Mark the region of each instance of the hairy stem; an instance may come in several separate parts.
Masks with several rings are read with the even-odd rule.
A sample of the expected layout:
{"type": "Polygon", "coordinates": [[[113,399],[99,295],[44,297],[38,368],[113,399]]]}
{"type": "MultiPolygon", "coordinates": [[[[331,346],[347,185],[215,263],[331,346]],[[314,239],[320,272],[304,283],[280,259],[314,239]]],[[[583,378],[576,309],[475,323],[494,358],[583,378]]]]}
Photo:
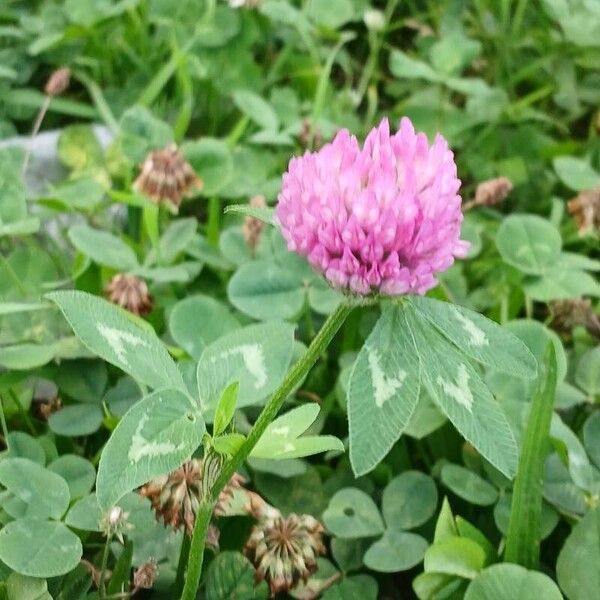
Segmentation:
{"type": "Polygon", "coordinates": [[[106,584],[105,586],[106,570],[107,566],[111,540],[112,540],[112,535],[107,535],[106,541],[103,552],[101,567],[99,578],[99,595],[103,600],[106,596],[106,584]]]}
{"type": "Polygon", "coordinates": [[[236,471],[244,462],[268,426],[276,416],[282,405],[297,384],[308,372],[325,350],[353,308],[353,303],[344,302],[331,314],[311,343],[303,357],[293,366],[282,383],[272,396],[263,409],[245,441],[236,454],[223,467],[209,495],[201,504],[196,520],[190,548],[188,566],[182,600],[195,600],[200,579],[206,536],[215,501],[221,491],[236,471]]]}

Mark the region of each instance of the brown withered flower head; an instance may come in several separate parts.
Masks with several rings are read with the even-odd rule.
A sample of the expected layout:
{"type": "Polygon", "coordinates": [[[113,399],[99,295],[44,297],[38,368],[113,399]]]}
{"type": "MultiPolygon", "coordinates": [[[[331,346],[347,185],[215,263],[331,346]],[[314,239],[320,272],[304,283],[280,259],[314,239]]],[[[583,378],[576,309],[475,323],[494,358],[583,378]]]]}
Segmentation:
{"type": "MultiPolygon", "coordinates": [[[[245,217],[242,229],[245,242],[252,252],[254,252],[260,241],[263,231],[265,227],[265,223],[259,219],[248,215],[245,217]]],[[[266,201],[263,195],[257,195],[250,199],[249,206],[255,208],[262,208],[266,207],[266,201]]]]}
{"type": "Polygon", "coordinates": [[[64,67],[56,70],[49,77],[45,85],[44,91],[47,96],[52,97],[58,96],[64,93],[67,89],[70,83],[70,77],[71,73],[69,68],[64,67]]]}
{"type": "Polygon", "coordinates": [[[105,292],[107,298],[113,303],[125,309],[134,314],[143,316],[151,312],[153,307],[153,300],[150,294],[147,286],[144,280],[134,275],[121,273],[114,276],[107,285],[105,292]]]}
{"type": "Polygon", "coordinates": [[[184,527],[187,534],[191,536],[200,502],[201,493],[202,461],[197,459],[190,459],[170,474],[157,477],[140,489],[140,494],[150,499],[158,521],[162,519],[165,525],[169,525],[176,529],[184,527]]]}
{"type": "Polygon", "coordinates": [[[593,336],[600,339],[600,316],[595,312],[589,299],[580,298],[559,300],[551,302],[550,306],[552,317],[551,325],[553,329],[568,336],[570,336],[574,328],[578,326],[585,327],[588,332],[593,336]]]}
{"type": "Polygon", "coordinates": [[[255,564],[257,580],[266,580],[273,596],[281,592],[288,592],[301,580],[305,582],[317,569],[317,557],[325,553],[325,547],[322,541],[323,527],[316,519],[309,515],[297,515],[292,513],[286,517],[279,512],[260,521],[253,529],[244,549],[244,553],[255,564]]]}
{"type": "Polygon", "coordinates": [[[134,189],[148,197],[155,203],[161,203],[176,211],[181,203],[183,198],[191,196],[194,192],[202,189],[203,183],[175,144],[171,144],[164,149],[151,151],[140,166],[140,173],[133,185],[134,189]]]}
{"type": "Polygon", "coordinates": [[[134,587],[138,589],[151,589],[158,574],[158,568],[155,560],[151,559],[136,569],[134,573],[133,580],[134,587]]]}
{"type": "Polygon", "coordinates": [[[493,206],[503,201],[513,189],[513,183],[506,177],[502,176],[479,183],[476,189],[474,198],[464,203],[462,207],[463,211],[469,210],[477,206],[493,206]]]}
{"type": "MultiPolygon", "coordinates": [[[[155,512],[157,520],[176,529],[183,528],[190,537],[193,531],[195,520],[203,493],[212,486],[218,474],[219,462],[211,459],[190,459],[172,473],[158,477],[140,488],[140,494],[150,499],[152,507],[155,512]]],[[[228,514],[228,504],[233,496],[235,489],[240,488],[244,480],[241,476],[235,473],[220,494],[214,510],[215,516],[222,516],[228,514]]],[[[215,543],[219,543],[217,534],[215,543]]]]}
{"type": "Polygon", "coordinates": [[[600,187],[590,190],[582,191],[574,198],[568,202],[568,210],[576,222],[580,236],[585,236],[600,232],[600,187]]]}

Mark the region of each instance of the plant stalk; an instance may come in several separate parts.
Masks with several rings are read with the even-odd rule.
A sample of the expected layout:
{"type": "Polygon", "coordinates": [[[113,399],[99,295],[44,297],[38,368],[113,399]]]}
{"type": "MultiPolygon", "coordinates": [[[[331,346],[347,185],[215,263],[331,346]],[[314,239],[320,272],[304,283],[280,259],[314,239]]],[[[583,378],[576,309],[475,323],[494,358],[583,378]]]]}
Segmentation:
{"type": "Polygon", "coordinates": [[[235,455],[223,467],[208,497],[201,504],[197,515],[191,543],[185,584],[181,600],[195,600],[200,579],[203,559],[206,535],[216,500],[219,494],[248,456],[268,426],[276,416],[284,402],[297,384],[309,371],[326,349],[354,306],[349,300],[339,305],[329,317],[311,343],[303,357],[293,366],[282,383],[266,404],[243,444],[235,455]]]}
{"type": "Polygon", "coordinates": [[[515,563],[530,569],[538,569],[541,535],[543,471],[553,409],[557,376],[556,358],[554,346],[550,341],[544,357],[544,364],[540,366],[538,385],[533,397],[531,409],[523,439],[521,454],[513,491],[511,510],[504,557],[505,562],[515,563]]]}
{"type": "Polygon", "coordinates": [[[103,552],[100,574],[99,579],[99,595],[101,599],[106,599],[106,587],[105,583],[106,571],[107,566],[111,540],[112,540],[112,535],[107,535],[106,541],[103,552]]]}

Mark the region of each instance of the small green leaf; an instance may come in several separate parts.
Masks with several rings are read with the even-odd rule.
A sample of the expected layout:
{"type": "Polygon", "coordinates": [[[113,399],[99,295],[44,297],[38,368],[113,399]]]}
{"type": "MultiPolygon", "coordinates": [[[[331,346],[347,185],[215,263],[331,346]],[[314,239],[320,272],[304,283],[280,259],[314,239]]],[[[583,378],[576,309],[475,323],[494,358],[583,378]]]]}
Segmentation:
{"type": "Polygon", "coordinates": [[[61,476],[66,482],[69,488],[71,500],[81,497],[90,492],[94,484],[96,476],[95,468],[91,462],[80,456],[72,454],[64,454],[57,458],[49,464],[47,469],[61,476]]]}
{"type": "Polygon", "coordinates": [[[600,285],[592,275],[584,271],[574,269],[566,270],[549,269],[542,277],[536,277],[526,278],[523,283],[523,288],[526,294],[535,300],[543,302],[548,302],[555,299],[564,299],[577,298],[583,296],[600,296],[600,285]]]}
{"type": "Polygon", "coordinates": [[[266,599],[268,595],[267,587],[264,582],[256,586],[254,569],[249,561],[239,552],[226,551],[219,553],[209,566],[206,579],[206,600],[229,600],[237,598],[247,600],[266,599]]]}
{"type": "Polygon", "coordinates": [[[559,554],[556,566],[557,580],[569,600],[589,600],[596,597],[600,588],[600,507],[589,511],[573,528],[569,536],[566,540],[559,554]]]}
{"type": "Polygon", "coordinates": [[[384,524],[378,509],[371,497],[361,490],[354,488],[345,488],[335,493],[323,515],[323,522],[332,534],[342,538],[356,538],[376,536],[384,532],[384,524]]]}
{"type": "Polygon", "coordinates": [[[403,79],[423,79],[429,81],[440,81],[440,75],[433,70],[427,63],[410,57],[406,54],[398,49],[394,49],[390,54],[389,63],[390,70],[394,76],[403,79]]]}
{"type": "Polygon", "coordinates": [[[13,572],[6,581],[6,590],[7,596],[6,600],[52,600],[52,597],[48,591],[47,586],[47,582],[43,579],[23,576],[18,573],[13,572]]]}
{"type": "Polygon", "coordinates": [[[10,431],[7,437],[8,452],[4,453],[2,458],[14,458],[18,457],[28,459],[44,467],[46,459],[44,450],[38,439],[24,432],[18,431],[10,431]]]}
{"type": "Polygon", "coordinates": [[[402,473],[390,481],[383,492],[382,501],[383,516],[388,527],[405,530],[417,527],[427,522],[435,512],[438,500],[437,489],[433,480],[430,476],[420,472],[408,470],[402,473]]]}
{"type": "Polygon", "coordinates": [[[46,578],[59,576],[69,572],[77,566],[82,555],[82,547],[80,539],[62,523],[36,518],[22,518],[8,523],[0,532],[0,559],[13,570],[23,575],[46,578]]]}
{"type": "Polygon", "coordinates": [[[283,459],[298,458],[331,450],[344,451],[343,443],[333,436],[307,436],[299,437],[315,420],[319,412],[319,407],[315,404],[306,404],[291,410],[273,421],[267,428],[251,452],[252,458],[283,459]]]}
{"type": "Polygon", "coordinates": [[[101,527],[100,523],[102,518],[102,512],[98,504],[97,496],[94,492],[81,498],[71,506],[65,518],[65,524],[72,528],[84,531],[88,531],[101,532],[101,527]]]}
{"type": "Polygon", "coordinates": [[[434,538],[435,543],[443,541],[448,538],[459,535],[459,534],[451,508],[447,498],[445,496],[436,523],[434,538]]]}
{"type": "Polygon", "coordinates": [[[23,516],[32,517],[47,517],[58,519],[63,515],[68,506],[70,497],[68,485],[63,478],[36,463],[24,458],[6,458],[0,461],[0,483],[26,506],[23,516]]]}
{"type": "Polygon", "coordinates": [[[381,539],[375,542],[367,551],[364,556],[364,562],[365,566],[377,572],[390,573],[408,570],[420,563],[428,546],[428,542],[422,536],[400,530],[387,528],[381,539]]]}
{"type": "Polygon", "coordinates": [[[197,406],[193,404],[189,397],[177,390],[166,390],[153,393],[134,405],[125,415],[119,423],[103,450],[98,469],[97,486],[98,500],[101,507],[106,510],[116,503],[123,495],[155,477],[169,472],[178,467],[200,446],[205,430],[204,422],[197,406]]]}
{"type": "Polygon", "coordinates": [[[575,380],[578,386],[591,396],[600,395],[600,345],[585,352],[581,357],[578,362],[575,374],[575,380]]]}
{"type": "Polygon", "coordinates": [[[50,293],[46,296],[58,305],[78,337],[89,350],[128,373],[137,380],[155,388],[172,387],[182,390],[186,389],[182,376],[163,344],[153,332],[139,326],[129,314],[103,299],[84,292],[74,291],[62,291],[50,293]]]}
{"type": "Polygon", "coordinates": [[[169,316],[169,329],[174,340],[194,358],[198,359],[207,345],[215,341],[223,335],[240,328],[240,323],[233,315],[227,306],[209,296],[197,295],[188,297],[174,305],[169,316]]]}
{"type": "Polygon", "coordinates": [[[213,423],[213,436],[218,436],[223,433],[233,418],[235,411],[239,389],[239,381],[234,381],[226,387],[222,394],[217,406],[213,423]]]}
{"type": "Polygon", "coordinates": [[[308,7],[307,16],[318,25],[332,29],[338,29],[348,22],[355,19],[358,15],[356,13],[356,9],[351,0],[334,0],[326,2],[315,1],[313,0],[306,6],[308,7]]]}
{"type": "Polygon", "coordinates": [[[592,189],[600,185],[600,174],[585,160],[570,156],[560,156],[553,159],[553,165],[556,172],[562,183],[572,190],[577,191],[582,191],[592,189]]]}
{"type": "Polygon", "coordinates": [[[99,264],[121,271],[128,271],[136,269],[139,265],[134,252],[126,243],[116,236],[110,233],[92,228],[84,224],[71,226],[68,233],[69,238],[76,248],[99,264]]]}
{"type": "Polygon", "coordinates": [[[237,433],[224,434],[213,439],[212,444],[216,452],[227,455],[232,456],[237,452],[244,442],[246,438],[243,434],[237,433]]]}
{"type": "Polygon", "coordinates": [[[535,215],[520,215],[514,214],[504,219],[496,235],[496,243],[499,251],[504,261],[525,273],[539,275],[555,265],[559,258],[561,252],[562,242],[559,231],[547,220],[535,215]]]}
{"type": "Polygon", "coordinates": [[[528,570],[518,565],[512,564],[496,564],[485,569],[471,582],[464,597],[465,600],[501,600],[532,599],[537,598],[545,600],[562,600],[563,596],[554,582],[546,574],[528,570]]]}
{"type": "Polygon", "coordinates": [[[327,589],[321,597],[321,600],[376,600],[378,593],[378,586],[377,582],[373,577],[363,574],[359,574],[344,578],[339,582],[327,589]]]}
{"type": "Polygon", "coordinates": [[[440,475],[442,483],[457,495],[471,504],[482,506],[487,506],[495,503],[498,498],[498,493],[495,487],[480,476],[472,471],[461,466],[448,463],[442,467],[440,475]]]}
{"type": "Polygon", "coordinates": [[[43,344],[23,343],[7,346],[3,346],[0,350],[0,365],[11,370],[27,370],[36,368],[44,365],[54,358],[55,354],[55,346],[52,344],[43,344]]]}
{"type": "Polygon", "coordinates": [[[89,435],[97,431],[101,427],[103,419],[103,413],[99,406],[88,404],[78,404],[64,407],[50,415],[48,420],[48,424],[51,430],[58,435],[67,436],[82,436],[89,435]]]}
{"type": "Polygon", "coordinates": [[[232,180],[234,164],[231,150],[226,142],[215,138],[204,137],[197,141],[189,141],[183,144],[181,149],[192,166],[203,182],[202,194],[209,196],[217,194],[232,180]]]}
{"type": "Polygon", "coordinates": [[[229,301],[243,313],[260,320],[289,319],[297,315],[301,310],[305,302],[305,283],[302,275],[289,270],[270,259],[250,261],[241,266],[230,280],[227,288],[229,301]]]}
{"type": "Polygon", "coordinates": [[[418,401],[420,382],[420,363],[411,333],[401,307],[390,305],[385,307],[380,318],[360,352],[351,373],[348,388],[348,415],[350,434],[350,459],[354,473],[358,476],[370,471],[382,460],[399,438],[409,421],[418,401]]]}
{"type": "Polygon", "coordinates": [[[47,310],[53,307],[48,303],[20,302],[0,302],[0,316],[24,312],[30,312],[42,310],[47,310]]]}
{"type": "Polygon", "coordinates": [[[484,566],[486,557],[484,550],[475,542],[468,538],[454,536],[435,543],[426,550],[424,561],[425,572],[433,572],[459,576],[469,579],[474,579],[484,566]]]}
{"type": "Polygon", "coordinates": [[[279,126],[279,121],[276,113],[270,104],[253,92],[249,90],[238,90],[233,95],[233,100],[238,109],[249,117],[253,121],[266,130],[277,130],[279,126]]]}

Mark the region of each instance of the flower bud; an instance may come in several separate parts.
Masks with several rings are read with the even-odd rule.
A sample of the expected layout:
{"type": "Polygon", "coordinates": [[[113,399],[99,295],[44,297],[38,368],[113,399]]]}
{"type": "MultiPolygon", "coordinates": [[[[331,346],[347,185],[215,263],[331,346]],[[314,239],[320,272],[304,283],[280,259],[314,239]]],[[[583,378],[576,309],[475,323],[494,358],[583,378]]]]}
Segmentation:
{"type": "MultiPolygon", "coordinates": [[[[251,251],[254,252],[260,241],[263,231],[265,227],[265,223],[259,219],[248,215],[245,217],[242,230],[244,239],[251,251]]],[[[262,208],[266,207],[266,201],[263,195],[257,195],[250,199],[249,206],[256,208],[262,208]]]]}
{"type": "Polygon", "coordinates": [[[576,222],[580,236],[584,236],[596,234],[600,231],[600,187],[595,189],[582,191],[574,198],[568,202],[568,210],[576,222]]]}
{"type": "Polygon", "coordinates": [[[47,80],[44,91],[47,96],[53,97],[58,96],[64,93],[70,84],[70,68],[63,67],[54,71],[47,80]]]}

